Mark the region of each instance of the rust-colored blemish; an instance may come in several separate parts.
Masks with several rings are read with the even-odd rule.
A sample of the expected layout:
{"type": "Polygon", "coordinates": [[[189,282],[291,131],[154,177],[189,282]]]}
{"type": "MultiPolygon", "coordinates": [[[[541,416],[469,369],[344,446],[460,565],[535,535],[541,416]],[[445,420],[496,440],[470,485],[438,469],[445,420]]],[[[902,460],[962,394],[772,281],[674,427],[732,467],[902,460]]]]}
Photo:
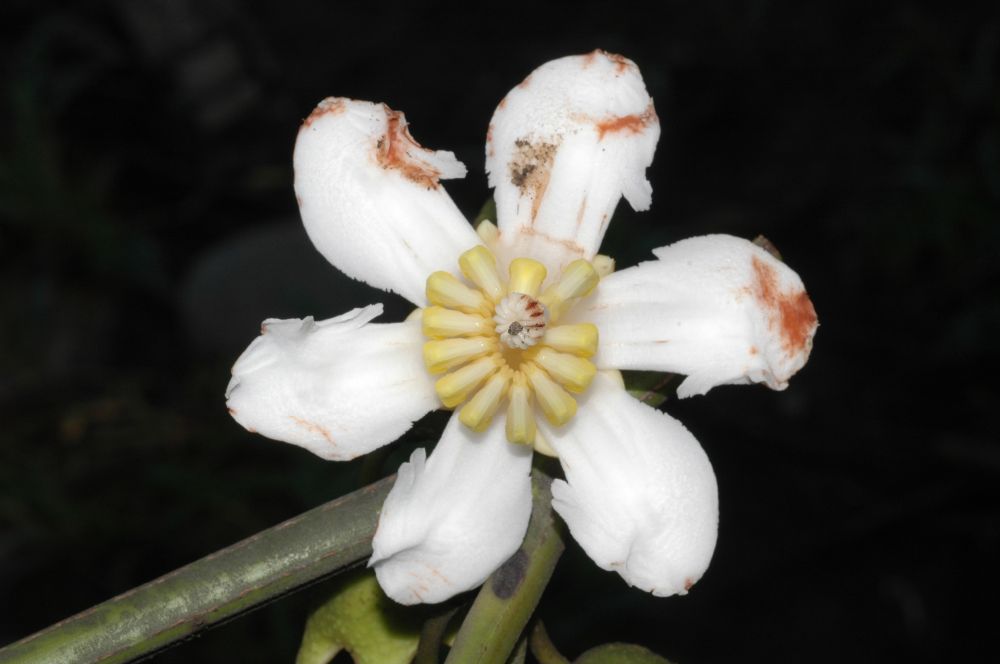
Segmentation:
{"type": "Polygon", "coordinates": [[[236,409],[229,407],[227,409],[229,414],[234,417],[235,417],[237,413],[236,409]]]}
{"type": "Polygon", "coordinates": [[[773,330],[775,327],[780,335],[783,349],[791,356],[808,351],[808,344],[817,322],[816,312],[805,290],[792,293],[782,293],[779,288],[778,276],[774,267],[766,263],[755,255],[752,259],[755,280],[754,293],[760,305],[769,312],[769,321],[773,330]]]}
{"type": "Polygon", "coordinates": [[[529,223],[533,225],[550,180],[552,166],[558,147],[556,143],[541,141],[531,141],[525,138],[521,138],[514,141],[514,153],[509,165],[510,179],[511,183],[519,188],[522,196],[530,196],[532,200],[532,209],[529,223]]]}
{"type": "Polygon", "coordinates": [[[584,197],[580,205],[576,218],[576,227],[578,231],[582,224],[583,219],[586,208],[587,199],[588,198],[584,197]]]}
{"type": "Polygon", "coordinates": [[[596,49],[588,53],[583,56],[583,64],[584,68],[591,66],[599,56],[604,57],[615,65],[615,71],[619,74],[623,73],[630,67],[634,66],[628,58],[619,54],[608,52],[602,49],[596,49]]]}
{"type": "Polygon", "coordinates": [[[333,438],[327,429],[313,422],[294,416],[287,416],[295,423],[311,432],[320,434],[326,441],[332,445],[335,445],[333,438]]]}
{"type": "Polygon", "coordinates": [[[690,578],[686,578],[684,583],[684,587],[685,591],[689,591],[693,586],[695,582],[695,581],[690,578]]]}
{"type": "Polygon", "coordinates": [[[569,239],[563,238],[558,238],[537,230],[533,227],[528,226],[519,228],[517,232],[526,236],[538,237],[550,243],[560,245],[577,254],[583,255],[584,251],[583,247],[578,243],[569,239]]]}
{"type": "Polygon", "coordinates": [[[758,350],[756,346],[751,346],[749,350],[749,355],[753,356],[757,355],[759,351],[758,350]]]}
{"type": "Polygon", "coordinates": [[[634,114],[612,117],[596,122],[599,140],[603,140],[607,134],[620,133],[638,134],[643,132],[649,125],[658,120],[653,103],[651,101],[646,110],[639,114],[634,114]]]}
{"type": "Polygon", "coordinates": [[[531,77],[530,73],[523,81],[519,83],[516,87],[521,89],[525,89],[529,86],[531,78],[531,77]]]}
{"type": "Polygon", "coordinates": [[[317,119],[326,115],[334,115],[339,114],[345,111],[347,99],[343,98],[328,98],[321,101],[306,119],[302,123],[301,129],[309,128],[317,119]]]}
{"type": "Polygon", "coordinates": [[[502,98],[498,104],[498,109],[504,109],[507,103],[507,98],[506,96],[502,98]]]}
{"type": "Polygon", "coordinates": [[[383,108],[387,117],[387,132],[376,141],[376,155],[379,165],[386,169],[398,170],[405,178],[428,189],[435,189],[439,187],[440,172],[426,163],[415,157],[413,153],[430,152],[415,141],[410,133],[403,113],[391,109],[383,103],[383,108]]]}

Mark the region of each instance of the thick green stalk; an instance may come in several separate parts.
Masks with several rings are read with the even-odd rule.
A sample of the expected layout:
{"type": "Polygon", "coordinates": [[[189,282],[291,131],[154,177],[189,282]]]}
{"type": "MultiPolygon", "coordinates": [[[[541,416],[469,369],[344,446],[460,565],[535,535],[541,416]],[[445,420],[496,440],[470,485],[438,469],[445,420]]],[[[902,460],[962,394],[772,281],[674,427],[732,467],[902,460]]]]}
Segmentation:
{"type": "Polygon", "coordinates": [[[37,664],[77,664],[126,662],[162,649],[178,640],[279,597],[368,557],[379,510],[395,478],[390,477],[312,510],[96,606],[0,650],[0,663],[37,664]]]}
{"type": "Polygon", "coordinates": [[[537,470],[533,475],[533,509],[527,533],[520,549],[488,579],[480,591],[458,633],[445,664],[504,664],[517,644],[549,581],[559,558],[565,547],[563,535],[555,520],[551,505],[551,479],[537,470]]]}

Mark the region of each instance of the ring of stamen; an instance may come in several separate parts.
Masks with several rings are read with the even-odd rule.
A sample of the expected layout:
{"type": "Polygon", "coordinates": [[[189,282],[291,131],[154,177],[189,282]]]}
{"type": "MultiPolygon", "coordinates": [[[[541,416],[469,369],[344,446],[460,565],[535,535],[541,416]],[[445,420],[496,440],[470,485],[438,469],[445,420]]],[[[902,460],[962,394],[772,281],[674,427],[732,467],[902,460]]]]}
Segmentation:
{"type": "Polygon", "coordinates": [[[561,426],[574,416],[578,405],[572,394],[585,392],[597,371],[590,359],[597,352],[598,329],[591,323],[553,325],[578,299],[592,292],[601,276],[591,263],[581,259],[568,264],[559,278],[541,291],[547,273],[544,265],[530,258],[516,258],[509,263],[509,279],[501,278],[493,254],[483,245],[464,252],[459,259],[460,272],[472,285],[447,272],[436,272],[427,277],[426,292],[430,305],[423,310],[424,359],[429,372],[443,375],[434,386],[445,408],[460,408],[459,420],[473,431],[485,431],[503,403],[507,401],[505,433],[509,442],[543,447],[546,454],[554,453],[537,431],[534,412],[536,404],[551,425],[561,426]]]}

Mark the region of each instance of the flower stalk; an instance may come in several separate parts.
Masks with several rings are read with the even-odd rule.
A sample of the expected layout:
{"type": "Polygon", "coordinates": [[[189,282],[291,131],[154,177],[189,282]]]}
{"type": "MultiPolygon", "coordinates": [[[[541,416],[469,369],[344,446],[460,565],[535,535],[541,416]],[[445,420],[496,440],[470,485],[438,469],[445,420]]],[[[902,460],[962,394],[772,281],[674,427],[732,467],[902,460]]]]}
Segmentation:
{"type": "Polygon", "coordinates": [[[392,476],[334,500],[89,609],[0,650],[0,663],[37,664],[78,664],[127,662],[164,649],[172,644],[331,575],[371,555],[371,540],[376,528],[378,511],[395,480],[392,476]]]}
{"type": "Polygon", "coordinates": [[[517,646],[565,547],[564,536],[551,508],[551,478],[535,469],[533,473],[533,507],[528,529],[522,546],[511,558],[491,575],[479,592],[462,625],[446,660],[446,664],[504,664],[517,646]]]}

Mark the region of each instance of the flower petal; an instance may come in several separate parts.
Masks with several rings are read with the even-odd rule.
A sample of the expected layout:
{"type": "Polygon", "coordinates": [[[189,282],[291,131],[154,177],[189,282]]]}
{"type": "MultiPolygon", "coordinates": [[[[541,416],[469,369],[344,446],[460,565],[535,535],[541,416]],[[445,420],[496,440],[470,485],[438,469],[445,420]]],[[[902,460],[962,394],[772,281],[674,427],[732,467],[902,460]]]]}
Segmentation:
{"type": "Polygon", "coordinates": [[[300,446],[328,460],[349,460],[397,439],[420,417],[439,406],[432,381],[423,366],[420,349],[424,340],[419,321],[378,325],[369,322],[383,311],[380,304],[357,309],[338,317],[316,323],[313,318],[280,320],[271,318],[263,323],[261,336],[254,340],[236,361],[226,395],[230,414],[244,427],[268,437],[300,446]]]}
{"type": "Polygon", "coordinates": [[[725,235],[711,235],[688,239],[653,251],[658,259],[604,277],[594,296],[576,306],[569,317],[597,324],[601,341],[594,362],[601,368],[660,370],[687,375],[677,391],[680,397],[703,394],[716,385],[763,382],[773,389],[785,389],[790,378],[806,363],[817,326],[816,313],[799,276],[777,258],[747,240],[725,235]]]}
{"type": "Polygon", "coordinates": [[[495,418],[493,423],[484,433],[476,433],[461,425],[456,414],[451,419],[436,447],[428,460],[423,449],[418,449],[399,469],[397,480],[384,504],[373,543],[373,553],[370,563],[387,595],[402,604],[437,603],[479,585],[518,549],[526,531],[531,509],[530,471],[531,465],[531,447],[507,443],[503,418],[495,418]]]}
{"type": "Polygon", "coordinates": [[[421,307],[426,303],[423,286],[428,275],[437,270],[454,271],[458,255],[481,241],[442,187],[438,179],[465,177],[465,168],[450,152],[425,150],[411,138],[403,114],[381,104],[330,97],[319,104],[300,129],[294,152],[295,190],[305,228],[316,247],[334,265],[352,277],[379,288],[395,292],[421,307]]]}
{"type": "Polygon", "coordinates": [[[574,538],[602,569],[618,572],[629,584],[659,596],[684,594],[706,571],[716,544],[718,517],[718,500],[715,476],[706,455],[694,437],[675,419],[632,398],[610,378],[600,373],[582,400],[576,418],[568,425],[558,429],[539,421],[548,442],[556,449],[568,480],[553,482],[553,507],[567,523],[574,538]]]}
{"type": "Polygon", "coordinates": [[[658,119],[636,64],[626,58],[598,50],[586,55],[561,58],[542,65],[509,93],[496,108],[488,133],[486,166],[490,186],[495,187],[501,254],[510,257],[529,256],[545,262],[550,275],[558,276],[562,266],[577,258],[591,259],[597,252],[618,201],[623,194],[635,210],[646,210],[651,202],[651,188],[644,171],[650,165],[660,131],[658,119]]]}

